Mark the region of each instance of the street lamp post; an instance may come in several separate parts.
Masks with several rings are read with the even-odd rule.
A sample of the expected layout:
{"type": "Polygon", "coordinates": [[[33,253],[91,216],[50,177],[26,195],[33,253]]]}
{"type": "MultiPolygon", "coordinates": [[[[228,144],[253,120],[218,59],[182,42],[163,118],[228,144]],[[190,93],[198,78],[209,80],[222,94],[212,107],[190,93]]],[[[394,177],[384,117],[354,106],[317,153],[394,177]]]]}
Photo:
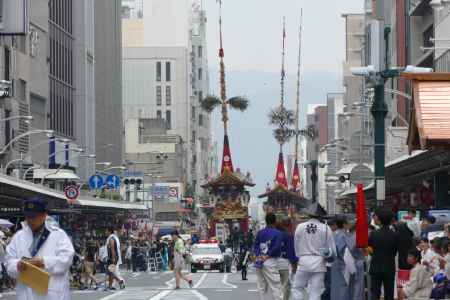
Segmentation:
{"type": "Polygon", "coordinates": [[[0,150],[0,155],[5,153],[8,148],[16,141],[24,137],[34,134],[38,134],[42,133],[53,134],[54,131],[52,130],[31,130],[19,135],[14,138],[6,145],[0,150]]]}
{"type": "Polygon", "coordinates": [[[374,101],[371,110],[372,115],[374,119],[374,174],[377,203],[380,207],[385,199],[385,119],[388,112],[388,108],[384,98],[385,90],[385,82],[389,79],[399,76],[401,72],[410,73],[421,73],[432,72],[433,70],[429,68],[423,68],[411,66],[407,66],[406,68],[387,68],[384,70],[376,72],[374,66],[369,66],[365,67],[361,67],[351,68],[352,75],[368,77],[374,83],[374,101]]]}

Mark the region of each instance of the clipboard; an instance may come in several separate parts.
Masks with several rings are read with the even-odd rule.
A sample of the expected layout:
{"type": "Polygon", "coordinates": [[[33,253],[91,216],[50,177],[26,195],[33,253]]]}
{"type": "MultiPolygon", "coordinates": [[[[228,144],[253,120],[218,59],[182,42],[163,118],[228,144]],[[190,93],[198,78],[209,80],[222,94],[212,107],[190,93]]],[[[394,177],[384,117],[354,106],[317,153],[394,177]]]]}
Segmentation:
{"type": "Polygon", "coordinates": [[[30,287],[40,294],[46,295],[48,292],[49,282],[50,278],[50,274],[40,268],[26,262],[24,262],[26,266],[25,270],[19,273],[18,281],[30,287]]]}

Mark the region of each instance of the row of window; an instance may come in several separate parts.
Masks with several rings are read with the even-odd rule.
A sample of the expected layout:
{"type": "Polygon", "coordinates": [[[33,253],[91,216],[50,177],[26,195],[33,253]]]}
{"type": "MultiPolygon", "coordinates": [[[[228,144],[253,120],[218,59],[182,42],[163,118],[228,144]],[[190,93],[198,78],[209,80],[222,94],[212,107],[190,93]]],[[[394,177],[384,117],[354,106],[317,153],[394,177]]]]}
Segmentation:
{"type": "MultiPolygon", "coordinates": [[[[157,82],[161,82],[162,78],[162,62],[160,61],[159,60],[156,64],[156,80],[157,82]]],[[[171,62],[165,62],[165,80],[166,82],[170,82],[171,80],[171,62]]]]}
{"type": "MultiPolygon", "coordinates": [[[[193,120],[195,120],[196,116],[196,110],[195,106],[191,106],[191,115],[193,120]]],[[[203,126],[205,121],[204,120],[204,115],[200,114],[199,115],[199,126],[203,126]]]]}
{"type": "MultiPolygon", "coordinates": [[[[172,99],[171,86],[166,86],[165,89],[165,97],[166,105],[169,106],[172,104],[172,99]]],[[[162,87],[160,86],[156,86],[156,102],[157,106],[161,106],[162,104],[162,87]]]]}
{"type": "MultiPolygon", "coordinates": [[[[170,110],[166,110],[165,115],[165,122],[166,120],[167,129],[171,129],[172,128],[171,125],[171,112],[170,110]]],[[[162,112],[161,110],[157,110],[157,119],[162,119],[162,112]]]]}
{"type": "MultiPolygon", "coordinates": [[[[197,56],[198,58],[202,58],[203,54],[203,47],[201,46],[197,46],[197,56]]],[[[196,48],[195,46],[194,46],[192,46],[192,51],[194,54],[195,56],[196,48]]]]}

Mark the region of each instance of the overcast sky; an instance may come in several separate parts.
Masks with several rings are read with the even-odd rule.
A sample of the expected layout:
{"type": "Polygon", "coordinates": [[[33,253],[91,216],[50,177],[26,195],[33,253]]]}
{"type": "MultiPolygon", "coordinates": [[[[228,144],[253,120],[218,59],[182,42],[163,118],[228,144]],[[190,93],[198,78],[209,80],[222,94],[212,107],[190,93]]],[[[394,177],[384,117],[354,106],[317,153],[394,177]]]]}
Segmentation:
{"type": "MultiPolygon", "coordinates": [[[[272,127],[267,124],[267,111],[279,104],[279,79],[281,59],[281,37],[283,16],[286,16],[287,28],[287,64],[286,105],[293,108],[295,96],[298,47],[298,30],[301,7],[303,9],[302,74],[300,122],[304,125],[307,105],[313,103],[325,103],[327,92],[342,92],[342,68],[345,50],[345,28],[342,13],[362,13],[364,0],[223,0],[224,37],[225,60],[227,75],[227,89],[229,95],[247,95],[251,101],[249,110],[243,113],[230,111],[230,140],[235,165],[252,172],[257,185],[252,191],[254,196],[263,191],[267,182],[273,182],[275,170],[278,148],[272,136],[272,127]]],[[[218,59],[217,54],[219,45],[218,22],[218,5],[216,0],[202,0],[207,13],[208,21],[207,37],[209,64],[212,71],[210,84],[212,91],[218,93],[218,59]]],[[[221,156],[223,127],[220,121],[220,114],[218,110],[213,113],[214,119],[213,124],[215,135],[219,143],[219,157],[221,156]]],[[[286,144],[285,151],[289,153],[294,149],[286,144]]]]}
{"type": "MultiPolygon", "coordinates": [[[[280,68],[280,56],[282,24],[283,15],[287,18],[287,73],[296,73],[298,34],[301,7],[303,10],[303,70],[325,70],[335,72],[341,72],[345,46],[343,13],[362,13],[364,0],[223,0],[224,42],[226,65],[229,70],[245,70],[279,72],[280,68]]],[[[218,5],[216,0],[203,0],[203,5],[207,12],[208,20],[208,43],[209,63],[212,68],[218,62],[217,55],[218,41],[218,5]]]]}

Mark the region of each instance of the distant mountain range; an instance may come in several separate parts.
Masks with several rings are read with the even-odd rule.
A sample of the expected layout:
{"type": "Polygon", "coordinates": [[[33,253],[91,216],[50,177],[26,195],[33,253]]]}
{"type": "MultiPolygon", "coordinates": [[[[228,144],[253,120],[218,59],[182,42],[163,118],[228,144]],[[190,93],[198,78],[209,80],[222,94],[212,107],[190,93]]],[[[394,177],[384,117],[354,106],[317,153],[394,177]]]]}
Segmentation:
{"type": "MultiPolygon", "coordinates": [[[[272,130],[268,123],[268,112],[273,108],[279,105],[280,97],[280,74],[274,73],[254,71],[229,71],[226,75],[228,97],[236,95],[246,95],[250,101],[250,107],[245,113],[231,112],[229,128],[230,142],[234,166],[239,167],[244,172],[250,171],[257,186],[252,191],[253,196],[263,193],[267,182],[273,183],[278,152],[279,148],[273,137],[272,130]]],[[[303,74],[300,93],[301,97],[300,116],[301,127],[305,125],[307,104],[325,104],[327,93],[343,91],[341,74],[314,71],[303,74]]],[[[295,109],[296,81],[296,75],[288,75],[285,86],[286,95],[285,103],[289,108],[295,109]]],[[[213,115],[213,130],[219,145],[219,157],[221,160],[223,129],[218,110],[213,115]]],[[[210,82],[212,93],[217,94],[218,88],[218,71],[213,69],[210,73],[210,82]]],[[[285,147],[285,153],[293,152],[293,146],[289,145],[285,147]]]]}

